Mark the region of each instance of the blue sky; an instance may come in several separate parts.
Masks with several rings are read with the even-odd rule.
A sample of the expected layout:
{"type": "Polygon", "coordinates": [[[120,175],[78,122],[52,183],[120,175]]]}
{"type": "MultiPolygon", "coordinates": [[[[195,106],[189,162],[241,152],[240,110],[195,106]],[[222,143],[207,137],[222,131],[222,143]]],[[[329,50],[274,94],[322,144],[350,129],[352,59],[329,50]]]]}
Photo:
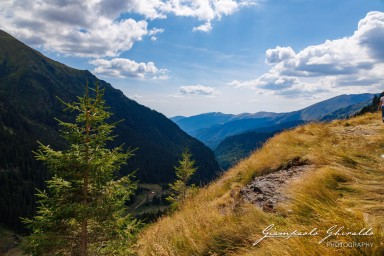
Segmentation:
{"type": "Polygon", "coordinates": [[[382,79],[384,72],[384,14],[384,1],[378,0],[321,0],[140,0],[91,0],[87,1],[71,0],[3,0],[0,4],[0,28],[10,33],[30,46],[41,51],[51,58],[78,69],[87,69],[122,91],[129,97],[168,116],[197,114],[207,112],[239,113],[264,111],[283,112],[296,110],[325,99],[342,94],[376,92],[384,90],[382,79]]]}

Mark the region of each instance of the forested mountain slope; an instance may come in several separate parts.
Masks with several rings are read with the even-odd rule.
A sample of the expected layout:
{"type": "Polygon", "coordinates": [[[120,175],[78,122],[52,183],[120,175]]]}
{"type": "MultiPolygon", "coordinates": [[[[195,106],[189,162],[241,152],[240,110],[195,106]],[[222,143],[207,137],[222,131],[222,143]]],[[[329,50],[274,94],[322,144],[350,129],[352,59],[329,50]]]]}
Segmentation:
{"type": "Polygon", "coordinates": [[[57,98],[58,96],[65,101],[72,101],[83,94],[87,81],[91,88],[97,81],[101,88],[105,88],[105,96],[106,104],[114,114],[110,122],[124,120],[114,132],[118,136],[112,146],[120,145],[124,143],[125,147],[138,148],[135,154],[121,172],[122,176],[137,169],[136,178],[142,182],[153,183],[168,183],[175,178],[174,168],[184,148],[188,147],[193,155],[198,169],[194,178],[194,182],[207,182],[213,179],[217,173],[219,168],[211,150],[195,139],[188,135],[163,115],[140,104],[126,97],[123,93],[104,81],[100,80],[88,71],[74,69],[52,60],[32,49],[5,32],[0,30],[0,136],[1,140],[0,149],[0,221],[11,226],[19,226],[19,217],[28,215],[32,212],[34,187],[41,187],[47,175],[45,169],[35,161],[32,152],[36,147],[38,140],[55,148],[65,147],[65,143],[58,134],[59,127],[54,119],[69,120],[72,114],[63,111],[63,106],[57,98]]]}

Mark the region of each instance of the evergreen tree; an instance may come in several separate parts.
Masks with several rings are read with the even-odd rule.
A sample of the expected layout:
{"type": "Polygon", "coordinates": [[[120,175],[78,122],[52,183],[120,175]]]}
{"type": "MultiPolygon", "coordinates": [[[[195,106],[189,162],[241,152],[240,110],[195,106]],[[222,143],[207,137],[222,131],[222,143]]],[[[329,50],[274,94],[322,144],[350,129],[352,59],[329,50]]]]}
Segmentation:
{"type": "Polygon", "coordinates": [[[192,160],[192,156],[188,149],[183,151],[181,160],[179,160],[179,166],[174,167],[176,172],[177,180],[173,184],[169,184],[171,190],[171,194],[167,199],[171,204],[171,209],[175,210],[182,204],[187,197],[190,190],[194,188],[194,186],[188,187],[188,183],[190,179],[197,169],[194,165],[196,161],[192,160]]]}
{"type": "Polygon", "coordinates": [[[61,127],[61,134],[69,144],[68,149],[60,151],[55,150],[45,145],[40,144],[39,150],[35,153],[36,159],[43,161],[48,168],[52,177],[47,183],[47,191],[37,191],[38,203],[37,216],[31,219],[23,219],[27,226],[32,232],[30,236],[25,239],[23,246],[27,253],[35,255],[128,255],[130,251],[130,245],[138,228],[138,224],[127,212],[125,202],[137,187],[128,175],[117,180],[115,175],[120,168],[132,155],[132,151],[122,152],[122,146],[112,149],[108,149],[106,143],[114,138],[111,133],[116,124],[109,124],[105,121],[112,115],[106,109],[103,97],[104,91],[99,89],[97,85],[91,98],[87,85],[85,95],[73,103],[66,103],[62,101],[67,110],[77,113],[75,122],[71,123],[58,120],[61,127]]]}
{"type": "Polygon", "coordinates": [[[353,116],[359,116],[369,112],[372,113],[374,113],[378,111],[378,107],[380,102],[380,98],[384,96],[384,92],[382,92],[379,96],[375,95],[372,101],[372,103],[364,107],[358,112],[353,116]]]}

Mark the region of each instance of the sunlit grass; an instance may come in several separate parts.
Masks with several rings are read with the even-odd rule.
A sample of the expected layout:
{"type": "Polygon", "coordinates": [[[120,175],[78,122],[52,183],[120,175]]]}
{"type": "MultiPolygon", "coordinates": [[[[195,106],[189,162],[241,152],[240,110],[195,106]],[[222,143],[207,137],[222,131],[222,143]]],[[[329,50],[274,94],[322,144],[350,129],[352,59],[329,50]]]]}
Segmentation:
{"type": "Polygon", "coordinates": [[[384,153],[384,127],[376,113],[343,121],[335,121],[329,124],[309,124],[280,134],[269,140],[265,146],[227,172],[219,179],[200,191],[198,195],[188,201],[180,211],[163,218],[158,222],[148,227],[142,232],[136,248],[139,255],[352,255],[384,255],[383,225],[384,221],[384,159],[379,156],[384,153]],[[275,171],[293,164],[309,164],[314,167],[292,183],[286,193],[291,200],[278,205],[276,213],[265,213],[253,205],[242,201],[239,194],[240,189],[250,182],[254,177],[275,171]],[[289,239],[275,238],[268,238],[253,246],[254,242],[262,236],[262,230],[273,223],[278,231],[310,231],[314,228],[318,229],[320,234],[316,236],[294,237],[289,239]],[[373,227],[374,236],[349,236],[330,238],[319,245],[319,241],[326,235],[326,230],[334,225],[343,226],[351,231],[358,231],[364,228],[373,227]],[[373,243],[373,248],[334,248],[326,245],[328,241],[368,242],[373,243]]]}

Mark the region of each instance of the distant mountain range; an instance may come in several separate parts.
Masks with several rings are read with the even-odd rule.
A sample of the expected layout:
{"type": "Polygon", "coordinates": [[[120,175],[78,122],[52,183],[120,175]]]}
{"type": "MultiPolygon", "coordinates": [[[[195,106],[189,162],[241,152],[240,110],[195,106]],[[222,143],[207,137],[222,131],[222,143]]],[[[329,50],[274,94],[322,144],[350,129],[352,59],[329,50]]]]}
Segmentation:
{"type": "MultiPolygon", "coordinates": [[[[195,196],[187,200],[185,207],[169,218],[163,218],[145,230],[139,237],[139,255],[157,255],[158,248],[170,255],[236,255],[240,256],[251,255],[259,256],[270,255],[383,255],[383,244],[376,244],[371,248],[356,248],[356,253],[352,253],[351,248],[328,248],[324,246],[313,246],[318,242],[318,238],[304,240],[298,237],[285,242],[281,239],[263,241],[262,231],[271,223],[276,223],[275,227],[269,226],[274,234],[278,230],[293,230],[289,226],[310,229],[314,226],[329,227],[338,223],[353,226],[364,222],[362,213],[369,213],[369,226],[379,227],[372,240],[382,240],[383,210],[383,161],[378,159],[383,152],[383,128],[376,105],[376,113],[334,123],[306,125],[293,131],[286,131],[275,137],[258,151],[227,172],[195,196]],[[259,237],[257,246],[249,245],[259,237]],[[255,239],[251,238],[256,234],[260,234],[255,239]]],[[[342,237],[349,243],[356,241],[356,236],[342,237]]]]}
{"type": "Polygon", "coordinates": [[[272,137],[276,134],[288,129],[290,129],[306,123],[305,121],[292,121],[279,124],[272,127],[264,127],[242,133],[226,137],[225,139],[221,141],[214,151],[216,158],[219,163],[220,167],[225,170],[231,167],[242,159],[248,157],[251,152],[261,147],[268,139],[272,137]]]}
{"type": "Polygon", "coordinates": [[[123,93],[85,70],[76,70],[48,58],[17,40],[5,32],[0,30],[0,182],[0,222],[16,228],[19,224],[19,216],[29,216],[33,212],[35,187],[42,188],[47,177],[47,173],[44,167],[33,158],[32,150],[36,150],[38,140],[54,148],[61,149],[67,146],[58,133],[59,126],[53,117],[66,121],[71,120],[71,114],[63,112],[63,106],[56,97],[59,97],[65,101],[75,101],[77,96],[83,95],[85,86],[88,81],[91,87],[98,81],[101,88],[105,88],[105,100],[113,115],[110,122],[124,119],[114,132],[118,136],[110,146],[125,144],[125,147],[139,148],[121,171],[121,176],[136,170],[136,178],[142,182],[151,183],[169,183],[175,179],[174,168],[183,150],[189,147],[198,168],[196,174],[193,178],[195,182],[210,182],[219,171],[219,167],[211,150],[202,143],[181,130],[178,126],[161,114],[127,98],[123,93]]]}
{"type": "Polygon", "coordinates": [[[306,122],[315,121],[327,121],[349,117],[370,103],[376,94],[367,94],[345,95],[341,95],[315,104],[300,110],[286,113],[258,112],[253,114],[249,113],[244,113],[236,115],[219,113],[218,112],[201,114],[196,116],[186,117],[179,116],[171,118],[175,123],[179,125],[182,129],[208,146],[214,151],[221,168],[225,169],[231,166],[240,159],[248,156],[250,152],[261,146],[263,142],[278,132],[287,129],[295,127],[306,122]]]}

